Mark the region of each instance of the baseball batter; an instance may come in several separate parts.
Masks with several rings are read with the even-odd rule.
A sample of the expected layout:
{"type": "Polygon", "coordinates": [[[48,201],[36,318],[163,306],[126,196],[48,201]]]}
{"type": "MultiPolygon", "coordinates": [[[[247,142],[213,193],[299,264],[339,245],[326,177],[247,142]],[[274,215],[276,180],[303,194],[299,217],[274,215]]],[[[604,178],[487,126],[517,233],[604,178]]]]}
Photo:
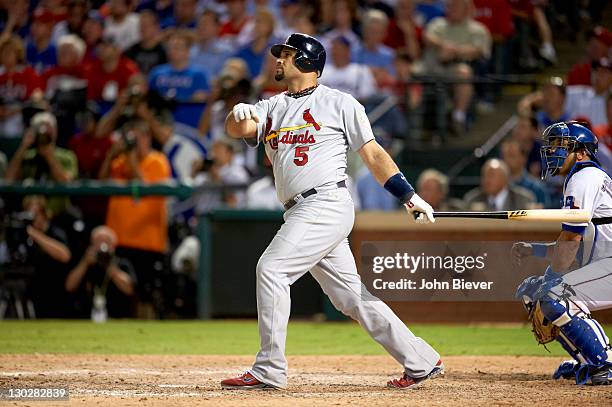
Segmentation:
{"type": "Polygon", "coordinates": [[[564,190],[564,209],[586,209],[591,215],[592,222],[582,224],[564,223],[560,234],[556,242],[545,244],[518,243],[513,248],[515,258],[519,261],[529,255],[549,258],[551,262],[544,276],[527,278],[517,290],[517,296],[523,298],[530,311],[538,303],[544,317],[559,329],[556,339],[574,359],[561,365],[554,374],[555,378],[575,378],[577,384],[590,383],[594,385],[612,384],[612,348],[601,325],[588,312],[612,307],[612,179],[601,168],[597,159],[597,139],[589,129],[576,122],[561,122],[548,127],[544,132],[544,145],[542,149],[543,177],[550,175],[565,175],[564,190]],[[566,274],[574,260],[578,260],[579,268],[566,274]]]}
{"type": "Polygon", "coordinates": [[[346,187],[347,150],[357,151],[379,182],[391,193],[404,203],[409,213],[420,212],[417,222],[434,222],[432,208],[418,196],[390,157],[376,142],[363,107],[351,96],[318,84],[317,79],[323,70],[326,54],[322,45],[313,37],[297,33],[289,36],[285,43],[274,45],[270,51],[277,59],[276,80],[286,83],[288,91],[253,105],[237,104],[226,120],[226,133],[232,137],[245,139],[251,145],[263,144],[272,164],[278,198],[285,208],[284,223],[259,260],[257,267],[257,295],[260,348],[252,369],[238,377],[221,381],[223,388],[251,389],[258,388],[285,388],[287,384],[287,362],[285,356],[285,345],[290,308],[290,285],[309,271],[338,309],[355,320],[400,363],[404,371],[403,377],[388,382],[388,386],[403,389],[411,388],[444,372],[440,355],[422,339],[412,333],[388,306],[367,292],[360,280],[347,238],[354,221],[353,203],[346,187]]]}

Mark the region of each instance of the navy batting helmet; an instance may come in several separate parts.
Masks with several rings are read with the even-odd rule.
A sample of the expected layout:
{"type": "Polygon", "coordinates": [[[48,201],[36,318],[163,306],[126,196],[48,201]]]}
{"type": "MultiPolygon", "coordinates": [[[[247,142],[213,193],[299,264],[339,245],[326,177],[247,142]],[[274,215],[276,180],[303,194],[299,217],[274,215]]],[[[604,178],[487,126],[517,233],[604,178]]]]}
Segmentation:
{"type": "Polygon", "coordinates": [[[542,168],[542,179],[549,175],[556,175],[569,154],[580,149],[584,148],[592,160],[599,164],[596,155],[598,147],[598,139],[586,126],[574,121],[562,122],[554,124],[545,129],[543,134],[544,144],[541,148],[542,168]]]}
{"type": "Polygon", "coordinates": [[[303,72],[317,72],[318,78],[322,74],[326,59],[326,52],[322,44],[315,38],[305,34],[299,33],[294,33],[287,38],[284,44],[276,44],[271,47],[271,54],[277,58],[279,57],[283,48],[290,48],[296,50],[296,54],[294,62],[297,68],[303,72]]]}

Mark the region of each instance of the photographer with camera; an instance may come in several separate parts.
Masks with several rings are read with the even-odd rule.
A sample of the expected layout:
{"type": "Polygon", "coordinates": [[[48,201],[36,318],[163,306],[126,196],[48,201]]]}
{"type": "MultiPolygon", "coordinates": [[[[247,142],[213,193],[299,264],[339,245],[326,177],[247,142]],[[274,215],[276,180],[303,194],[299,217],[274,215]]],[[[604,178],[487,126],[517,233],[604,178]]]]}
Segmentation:
{"type": "Polygon", "coordinates": [[[24,224],[28,238],[26,242],[27,248],[26,263],[34,268],[30,288],[30,297],[33,301],[36,317],[63,318],[70,315],[70,305],[64,291],[64,282],[67,271],[67,265],[71,259],[72,255],[67,243],[67,239],[65,231],[51,221],[51,213],[43,196],[31,196],[24,198],[23,205],[24,213],[22,218],[28,220],[32,224],[24,224]]]}
{"type": "MultiPolygon", "coordinates": [[[[150,301],[153,288],[159,272],[163,270],[167,248],[168,232],[167,209],[166,204],[167,198],[158,196],[150,196],[139,198],[128,196],[112,196],[109,201],[105,224],[117,233],[118,243],[117,253],[130,260],[138,277],[141,300],[150,301]]],[[[102,166],[100,178],[126,182],[131,181],[139,181],[143,183],[162,183],[171,177],[170,166],[167,159],[163,154],[152,149],[151,130],[148,124],[143,120],[134,118],[121,128],[121,138],[114,143],[102,166]]]]}
{"type": "Polygon", "coordinates": [[[103,137],[110,134],[125,123],[133,118],[145,121],[150,129],[153,139],[159,144],[170,163],[173,177],[184,183],[191,183],[191,174],[194,163],[206,157],[206,150],[200,141],[194,138],[177,133],[171,124],[172,120],[170,112],[167,108],[167,104],[153,93],[149,93],[147,80],[141,73],[130,78],[127,89],[121,93],[116,103],[107,114],[103,116],[98,125],[96,132],[96,137],[103,137]]]}
{"type": "Polygon", "coordinates": [[[117,237],[113,230],[105,226],[97,226],[91,233],[90,244],[80,261],[68,274],[65,280],[65,291],[77,294],[80,314],[84,316],[90,313],[93,320],[99,322],[105,320],[107,316],[113,318],[125,318],[133,316],[132,312],[136,278],[131,263],[127,260],[117,256],[115,252],[117,244],[117,237]]]}
{"type": "Polygon", "coordinates": [[[9,163],[5,176],[6,182],[13,182],[25,179],[33,179],[39,181],[69,182],[73,180],[77,173],[77,159],[72,151],[57,147],[55,143],[57,135],[57,122],[55,116],[48,112],[42,112],[34,115],[31,120],[30,127],[25,133],[19,148],[9,163]]]}

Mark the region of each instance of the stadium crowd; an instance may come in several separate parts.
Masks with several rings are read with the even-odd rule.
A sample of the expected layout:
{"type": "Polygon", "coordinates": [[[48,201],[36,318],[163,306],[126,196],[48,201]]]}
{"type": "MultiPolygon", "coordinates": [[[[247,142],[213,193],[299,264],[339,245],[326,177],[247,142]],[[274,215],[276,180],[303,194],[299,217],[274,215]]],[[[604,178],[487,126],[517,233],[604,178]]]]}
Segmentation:
{"type": "MultiPolygon", "coordinates": [[[[373,124],[379,142],[393,154],[397,139],[407,148],[427,128],[459,137],[465,134],[481,112],[494,108],[500,97],[499,89],[479,79],[539,71],[558,62],[553,32],[575,42],[577,33],[586,32],[586,55],[563,77],[549,77],[537,91],[522,98],[517,106],[518,122],[501,146],[499,157],[487,160],[481,168],[481,185],[462,197],[449,196],[449,177],[436,169],[427,169],[417,177],[417,192],[437,210],[505,210],[532,207],[557,207],[561,185],[541,183],[538,134],[555,121],[575,119],[588,123],[600,138],[603,165],[612,169],[612,33],[600,25],[606,0],[571,2],[560,0],[251,0],[108,0],[0,0],[0,142],[7,155],[0,153],[0,174],[6,182],[104,180],[150,183],[174,181],[208,189],[183,202],[159,196],[136,198],[127,196],[95,197],[2,197],[4,242],[0,247],[0,264],[12,263],[17,245],[7,243],[15,212],[24,219],[23,237],[33,248],[27,262],[33,266],[36,316],[89,316],[97,318],[151,314],[151,307],[137,312],[136,303],[151,304],[158,317],[166,306],[160,290],[168,269],[179,271],[186,263],[169,257],[173,253],[189,251],[177,243],[194,241],[179,239],[193,230],[195,215],[220,207],[279,209],[269,163],[261,153],[225,138],[223,120],[235,104],[267,98],[284,90],[274,79],[275,60],[268,49],[294,31],[320,37],[329,55],[320,83],[354,95],[370,111],[388,99],[395,105],[373,124]],[[438,83],[447,83],[440,97],[438,83]],[[42,272],[53,267],[55,274],[42,272]]],[[[360,210],[394,210],[399,207],[366,170],[353,171],[351,189],[360,210]]]]}

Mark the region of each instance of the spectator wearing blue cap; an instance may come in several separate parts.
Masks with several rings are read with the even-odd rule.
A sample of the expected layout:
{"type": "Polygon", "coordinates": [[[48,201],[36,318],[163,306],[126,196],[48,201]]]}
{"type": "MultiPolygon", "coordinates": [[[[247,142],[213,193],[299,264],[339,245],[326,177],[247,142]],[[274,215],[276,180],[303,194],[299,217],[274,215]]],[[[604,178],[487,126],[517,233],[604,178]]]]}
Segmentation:
{"type": "Polygon", "coordinates": [[[145,10],[149,10],[155,13],[158,17],[161,22],[168,18],[172,16],[174,11],[174,2],[169,0],[141,0],[137,2],[136,11],[139,13],[145,10]]]}
{"type": "Polygon", "coordinates": [[[175,28],[192,29],[196,27],[197,22],[196,18],[197,14],[196,12],[197,0],[178,0],[174,2],[173,14],[161,21],[161,25],[162,29],[175,28]]]}

